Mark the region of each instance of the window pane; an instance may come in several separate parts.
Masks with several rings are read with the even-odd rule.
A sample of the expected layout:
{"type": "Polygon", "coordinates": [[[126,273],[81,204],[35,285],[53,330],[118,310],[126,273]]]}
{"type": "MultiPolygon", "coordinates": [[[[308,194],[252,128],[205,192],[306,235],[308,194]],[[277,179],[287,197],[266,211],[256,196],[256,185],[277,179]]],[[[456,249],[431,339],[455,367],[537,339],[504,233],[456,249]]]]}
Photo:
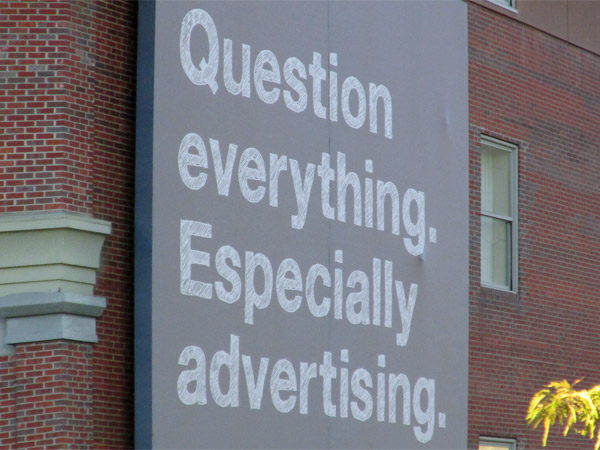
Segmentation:
{"type": "Polygon", "coordinates": [[[511,216],[510,193],[511,180],[510,173],[511,156],[510,152],[490,147],[483,147],[481,160],[482,168],[481,178],[482,182],[481,188],[482,194],[482,211],[507,216],[511,216]]]}
{"type": "Polygon", "coordinates": [[[491,1],[498,4],[513,8],[515,7],[515,0],[489,0],[491,1]]]}
{"type": "Polygon", "coordinates": [[[512,446],[509,444],[503,444],[497,443],[499,444],[494,443],[496,444],[480,444],[479,446],[479,450],[512,450],[512,446]]]}
{"type": "Polygon", "coordinates": [[[516,441],[512,440],[504,439],[499,439],[496,441],[493,440],[493,438],[481,438],[479,446],[479,450],[516,450],[516,441]]]}
{"type": "Polygon", "coordinates": [[[481,271],[482,281],[489,284],[510,288],[510,275],[511,269],[510,264],[511,248],[510,222],[498,219],[482,216],[481,249],[481,271]]]}

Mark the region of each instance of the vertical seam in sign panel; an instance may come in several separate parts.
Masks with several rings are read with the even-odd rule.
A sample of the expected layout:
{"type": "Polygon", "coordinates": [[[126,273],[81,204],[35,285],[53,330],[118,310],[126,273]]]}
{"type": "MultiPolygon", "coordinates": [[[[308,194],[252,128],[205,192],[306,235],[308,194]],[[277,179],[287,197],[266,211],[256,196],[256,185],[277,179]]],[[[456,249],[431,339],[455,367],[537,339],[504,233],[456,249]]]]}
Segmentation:
{"type": "MultiPolygon", "coordinates": [[[[329,75],[328,79],[331,75],[330,59],[329,56],[331,50],[330,45],[330,34],[331,30],[330,25],[330,14],[331,0],[327,1],[327,64],[329,75]]],[[[328,260],[329,270],[331,274],[332,263],[331,258],[332,250],[331,246],[332,240],[332,221],[327,221],[328,239],[328,260]]],[[[328,151],[331,160],[332,155],[331,148],[331,134],[332,124],[329,116],[325,118],[328,124],[328,151]]],[[[331,314],[329,314],[328,333],[328,347],[331,352],[332,350],[332,335],[331,337],[333,320],[331,314]]],[[[330,418],[327,422],[327,436],[328,448],[331,449],[331,422],[330,418]]],[[[330,95],[331,83],[328,83],[329,89],[327,89],[328,96],[330,95]]],[[[331,105],[330,107],[326,115],[331,115],[331,105]]],[[[331,192],[330,197],[331,199],[331,192]]]]}

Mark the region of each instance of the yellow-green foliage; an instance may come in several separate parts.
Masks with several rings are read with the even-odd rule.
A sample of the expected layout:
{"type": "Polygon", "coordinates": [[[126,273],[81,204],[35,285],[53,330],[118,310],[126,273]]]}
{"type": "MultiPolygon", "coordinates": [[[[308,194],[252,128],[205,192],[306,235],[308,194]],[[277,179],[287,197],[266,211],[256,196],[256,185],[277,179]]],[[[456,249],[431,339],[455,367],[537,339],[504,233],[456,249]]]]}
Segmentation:
{"type": "Polygon", "coordinates": [[[570,430],[592,439],[596,437],[595,450],[600,450],[600,433],[596,436],[596,426],[599,418],[600,400],[600,385],[595,386],[588,390],[574,390],[575,385],[581,380],[575,381],[572,385],[565,380],[558,382],[552,382],[534,395],[530,403],[526,420],[535,428],[542,422],[544,427],[543,446],[546,446],[549,430],[557,421],[564,426],[563,435],[567,435],[570,430]]]}

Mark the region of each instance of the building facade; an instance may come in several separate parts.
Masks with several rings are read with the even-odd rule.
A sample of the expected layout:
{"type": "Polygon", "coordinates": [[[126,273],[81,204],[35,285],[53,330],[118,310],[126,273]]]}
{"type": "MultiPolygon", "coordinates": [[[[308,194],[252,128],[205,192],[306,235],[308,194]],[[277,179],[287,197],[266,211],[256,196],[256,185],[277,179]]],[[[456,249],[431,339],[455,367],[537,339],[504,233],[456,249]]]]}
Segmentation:
{"type": "MultiPolygon", "coordinates": [[[[134,444],[134,205],[137,54],[145,50],[137,46],[138,5],[131,1],[8,1],[0,6],[0,302],[2,349],[0,360],[0,446],[8,448],[132,448],[134,444]]],[[[600,289],[600,34],[600,2],[518,0],[510,2],[468,1],[469,157],[469,321],[468,448],[541,449],[541,431],[528,429],[524,418],[531,395],[551,380],[583,378],[582,387],[600,383],[597,337],[600,332],[598,296],[600,289]]],[[[592,443],[579,436],[562,437],[556,430],[550,436],[547,448],[566,449],[592,448],[592,443]]]]}
{"type": "MultiPolygon", "coordinates": [[[[598,214],[598,92],[598,38],[583,20],[598,20],[598,5],[593,2],[524,2],[516,3],[517,13],[480,2],[469,4],[470,203],[471,207],[470,252],[470,307],[469,448],[476,448],[479,435],[516,439],[516,448],[541,448],[541,433],[527,428],[524,420],[529,398],[549,381],[566,379],[571,382],[583,378],[582,385],[588,387],[598,383],[597,361],[599,356],[594,341],[599,326],[594,317],[597,306],[598,214]],[[482,281],[482,217],[484,209],[482,153],[491,141],[518,153],[518,163],[511,167],[518,175],[511,188],[518,191],[517,247],[511,263],[518,266],[510,282],[515,288],[491,288],[482,281]],[[587,38],[575,37],[587,31],[587,38]]],[[[556,429],[549,438],[548,448],[585,448],[591,444],[580,437],[563,438],[556,429]]]]}

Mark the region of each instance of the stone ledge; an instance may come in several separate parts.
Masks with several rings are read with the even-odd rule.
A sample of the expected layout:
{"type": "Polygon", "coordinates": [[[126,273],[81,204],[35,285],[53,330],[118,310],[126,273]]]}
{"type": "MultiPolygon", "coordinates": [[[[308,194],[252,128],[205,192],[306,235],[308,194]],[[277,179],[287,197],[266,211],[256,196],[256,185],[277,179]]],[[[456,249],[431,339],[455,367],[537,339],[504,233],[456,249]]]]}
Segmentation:
{"type": "Polygon", "coordinates": [[[58,211],[57,212],[6,214],[0,216],[0,233],[15,231],[23,231],[67,228],[94,233],[103,234],[110,234],[111,228],[110,223],[102,220],[78,214],[66,212],[58,211]]]}
{"type": "Polygon", "coordinates": [[[106,307],[106,299],[101,297],[94,297],[71,293],[42,293],[24,293],[8,295],[0,298],[0,317],[11,318],[16,317],[65,313],[93,317],[99,317],[103,312],[106,307]]]}
{"type": "Polygon", "coordinates": [[[105,237],[111,230],[110,223],[99,219],[67,212],[8,214],[0,216],[0,292],[0,296],[17,293],[40,292],[72,292],[92,296],[96,278],[96,270],[100,265],[100,255],[105,237]]]}
{"type": "Polygon", "coordinates": [[[84,342],[97,342],[96,327],[96,318],[102,314],[106,307],[106,298],[87,296],[70,293],[21,293],[0,297],[0,316],[5,323],[4,346],[0,345],[0,353],[7,354],[11,353],[11,348],[5,344],[13,344],[63,339],[84,342]]]}

